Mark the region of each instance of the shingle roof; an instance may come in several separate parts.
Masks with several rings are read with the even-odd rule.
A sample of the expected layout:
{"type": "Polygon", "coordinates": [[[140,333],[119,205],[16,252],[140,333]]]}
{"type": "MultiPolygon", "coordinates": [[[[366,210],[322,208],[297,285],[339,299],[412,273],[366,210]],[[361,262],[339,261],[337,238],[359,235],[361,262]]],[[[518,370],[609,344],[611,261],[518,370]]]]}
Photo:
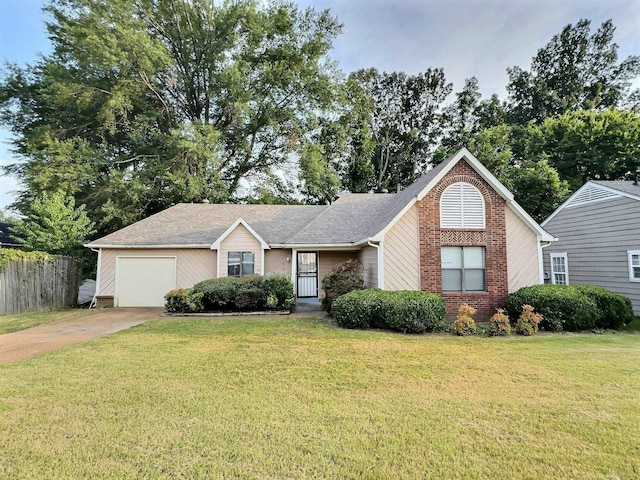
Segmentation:
{"type": "Polygon", "coordinates": [[[634,185],[634,182],[630,180],[624,181],[608,181],[594,180],[593,183],[597,184],[626,193],[639,197],[640,197],[640,185],[634,185]]]}
{"type": "Polygon", "coordinates": [[[0,244],[9,245],[20,245],[20,243],[10,237],[11,233],[9,230],[11,224],[2,222],[4,223],[0,223],[0,244]]]}

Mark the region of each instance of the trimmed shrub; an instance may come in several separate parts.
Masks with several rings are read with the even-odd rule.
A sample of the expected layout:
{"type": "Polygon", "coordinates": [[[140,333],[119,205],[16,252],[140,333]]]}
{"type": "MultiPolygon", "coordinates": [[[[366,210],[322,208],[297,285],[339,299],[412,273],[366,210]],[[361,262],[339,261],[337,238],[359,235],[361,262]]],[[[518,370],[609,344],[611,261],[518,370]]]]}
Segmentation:
{"type": "Polygon", "coordinates": [[[263,285],[267,299],[267,307],[271,309],[291,309],[295,304],[295,299],[293,285],[289,277],[281,274],[273,274],[263,278],[263,285]]]}
{"type": "Polygon", "coordinates": [[[321,284],[326,296],[322,300],[322,306],[325,311],[330,312],[334,300],[340,296],[355,290],[361,290],[365,288],[363,277],[357,272],[362,266],[360,261],[351,259],[337,265],[323,278],[321,284]]]}
{"type": "Polygon", "coordinates": [[[459,307],[458,314],[453,322],[453,326],[454,330],[459,336],[474,335],[477,331],[476,323],[472,317],[476,310],[472,307],[466,304],[464,304],[459,307]]]}
{"type": "Polygon", "coordinates": [[[222,277],[217,279],[211,279],[200,282],[193,287],[194,291],[203,294],[203,307],[205,311],[224,310],[234,310],[236,307],[235,300],[238,283],[238,279],[234,277],[222,277]]]}
{"type": "Polygon", "coordinates": [[[596,303],[599,313],[599,317],[596,323],[596,328],[611,329],[618,329],[634,320],[633,307],[631,301],[625,296],[612,292],[600,287],[588,285],[576,285],[573,287],[590,298],[596,303]]]}
{"type": "Polygon", "coordinates": [[[541,329],[558,331],[565,330],[574,331],[594,329],[599,316],[596,302],[572,286],[564,285],[536,285],[522,288],[508,295],[506,301],[506,308],[510,317],[518,318],[524,305],[530,305],[544,317],[540,324],[541,329]]]}
{"type": "Polygon", "coordinates": [[[354,291],[339,297],[333,302],[332,315],[338,325],[345,328],[378,328],[407,333],[423,333],[443,326],[446,307],[445,300],[438,295],[420,291],[385,291],[373,289],[354,291]]]}
{"type": "Polygon", "coordinates": [[[516,326],[516,332],[522,335],[530,336],[538,332],[538,326],[540,322],[543,318],[543,316],[537,313],[534,313],[534,308],[530,305],[525,305],[522,307],[522,311],[518,319],[516,326]]]}
{"type": "Polygon", "coordinates": [[[523,305],[532,305],[544,318],[540,325],[543,330],[560,330],[577,331],[608,328],[619,328],[634,319],[632,305],[628,298],[599,287],[584,285],[547,285],[525,287],[509,295],[506,302],[509,315],[514,318],[518,315],[523,305]]]}
{"type": "Polygon", "coordinates": [[[201,312],[203,308],[202,302],[203,294],[199,292],[194,292],[193,288],[173,289],[165,295],[165,308],[168,313],[186,313],[201,312]]]}
{"type": "Polygon", "coordinates": [[[489,323],[489,328],[488,333],[492,336],[505,336],[510,335],[511,331],[511,326],[507,315],[504,309],[497,309],[497,312],[490,318],[489,323]]]}

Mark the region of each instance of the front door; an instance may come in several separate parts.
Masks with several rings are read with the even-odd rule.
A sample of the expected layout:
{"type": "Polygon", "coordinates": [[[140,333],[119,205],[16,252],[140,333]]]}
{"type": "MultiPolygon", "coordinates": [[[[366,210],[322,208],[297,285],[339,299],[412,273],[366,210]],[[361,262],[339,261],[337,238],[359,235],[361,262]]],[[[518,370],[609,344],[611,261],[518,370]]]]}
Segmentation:
{"type": "Polygon", "coordinates": [[[297,297],[301,298],[318,297],[318,256],[317,252],[297,252],[297,297]]]}

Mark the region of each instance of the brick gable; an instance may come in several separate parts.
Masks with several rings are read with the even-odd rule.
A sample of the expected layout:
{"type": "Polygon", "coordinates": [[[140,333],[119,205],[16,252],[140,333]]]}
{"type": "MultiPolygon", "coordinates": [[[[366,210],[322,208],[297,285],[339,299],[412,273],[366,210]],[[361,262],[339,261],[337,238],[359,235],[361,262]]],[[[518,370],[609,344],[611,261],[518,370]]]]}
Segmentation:
{"type": "Polygon", "coordinates": [[[421,288],[426,291],[440,294],[446,299],[448,317],[454,317],[460,305],[469,304],[478,310],[479,317],[487,317],[495,313],[496,308],[503,306],[508,290],[505,214],[506,203],[480,175],[463,159],[459,161],[431,191],[419,202],[420,266],[421,288]],[[486,292],[442,292],[441,246],[485,246],[486,276],[486,292]],[[462,181],[474,185],[484,196],[486,215],[486,229],[440,229],[440,198],[445,188],[454,183],[462,181]]]}

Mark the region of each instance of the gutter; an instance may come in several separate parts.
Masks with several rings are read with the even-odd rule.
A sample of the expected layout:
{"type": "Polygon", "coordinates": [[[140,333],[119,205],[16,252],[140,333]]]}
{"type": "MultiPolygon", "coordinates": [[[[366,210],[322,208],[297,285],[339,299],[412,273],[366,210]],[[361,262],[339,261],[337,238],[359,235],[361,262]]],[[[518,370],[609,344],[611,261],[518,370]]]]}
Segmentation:
{"type": "Polygon", "coordinates": [[[96,288],[91,302],[89,306],[89,309],[97,307],[97,297],[100,290],[101,270],[102,252],[101,248],[97,249],[91,248],[91,251],[98,253],[97,268],[96,275],[96,288]]]}
{"type": "Polygon", "coordinates": [[[373,241],[367,240],[367,245],[371,247],[376,248],[377,252],[377,256],[378,270],[377,274],[378,282],[378,288],[383,289],[384,287],[384,251],[382,241],[377,244],[371,243],[373,241]]]}

